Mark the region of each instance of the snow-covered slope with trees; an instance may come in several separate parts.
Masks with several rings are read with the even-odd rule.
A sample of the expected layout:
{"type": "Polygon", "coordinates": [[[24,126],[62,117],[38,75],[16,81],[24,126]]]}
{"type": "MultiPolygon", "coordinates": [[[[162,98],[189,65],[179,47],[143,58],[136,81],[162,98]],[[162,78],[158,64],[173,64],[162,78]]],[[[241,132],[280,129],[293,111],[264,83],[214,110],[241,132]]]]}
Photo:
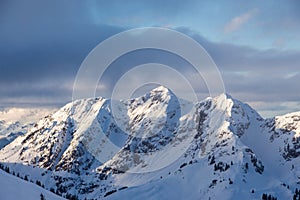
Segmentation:
{"type": "Polygon", "coordinates": [[[61,200],[65,199],[52,193],[34,184],[24,180],[22,180],[1,170],[0,171],[0,189],[1,193],[0,195],[0,199],[7,200],[16,200],[23,199],[38,200],[42,199],[47,200],[61,200]]]}
{"type": "Polygon", "coordinates": [[[64,197],[76,199],[217,199],[260,199],[266,196],[281,199],[291,199],[299,182],[300,163],[299,158],[300,113],[295,113],[270,119],[264,119],[252,108],[226,94],[204,100],[190,105],[191,109],[188,113],[182,115],[179,101],[170,90],[161,86],[139,98],[117,102],[101,98],[78,100],[68,104],[55,113],[40,120],[23,136],[19,137],[0,151],[0,160],[5,168],[9,168],[10,172],[43,185],[48,189],[64,197]]]}

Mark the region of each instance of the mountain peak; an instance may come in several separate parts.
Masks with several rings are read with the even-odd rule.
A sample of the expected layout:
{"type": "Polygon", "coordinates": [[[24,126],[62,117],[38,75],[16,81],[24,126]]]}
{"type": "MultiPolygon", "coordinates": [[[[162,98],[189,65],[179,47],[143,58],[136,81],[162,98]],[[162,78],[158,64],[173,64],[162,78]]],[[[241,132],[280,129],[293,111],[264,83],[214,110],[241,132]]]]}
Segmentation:
{"type": "Polygon", "coordinates": [[[148,92],[142,96],[135,99],[130,99],[131,102],[137,100],[143,102],[145,102],[149,100],[154,102],[158,101],[159,102],[168,102],[172,99],[177,99],[175,94],[169,89],[163,86],[159,86],[155,88],[148,92]]]}
{"type": "Polygon", "coordinates": [[[156,92],[169,92],[170,90],[170,89],[164,86],[161,85],[157,87],[151,90],[151,91],[156,92]]]}
{"type": "Polygon", "coordinates": [[[166,87],[161,85],[162,86],[159,86],[151,90],[149,93],[153,95],[154,94],[158,94],[162,95],[164,94],[170,96],[168,95],[173,95],[173,93],[170,89],[166,87]]]}
{"type": "Polygon", "coordinates": [[[222,93],[217,96],[213,98],[215,99],[218,100],[235,100],[230,94],[226,93],[222,93]]]}

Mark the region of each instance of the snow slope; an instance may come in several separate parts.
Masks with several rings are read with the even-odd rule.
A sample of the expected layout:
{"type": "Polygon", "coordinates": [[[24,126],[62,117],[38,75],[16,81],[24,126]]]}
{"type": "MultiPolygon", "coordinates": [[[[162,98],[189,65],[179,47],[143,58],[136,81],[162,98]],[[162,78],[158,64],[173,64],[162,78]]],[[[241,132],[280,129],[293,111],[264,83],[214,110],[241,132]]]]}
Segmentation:
{"type": "Polygon", "coordinates": [[[27,181],[25,181],[14,176],[6,173],[4,171],[0,170],[0,190],[1,192],[0,199],[7,200],[14,200],[25,199],[38,200],[40,199],[40,195],[43,194],[46,200],[63,200],[64,198],[58,196],[34,184],[27,181]]]}

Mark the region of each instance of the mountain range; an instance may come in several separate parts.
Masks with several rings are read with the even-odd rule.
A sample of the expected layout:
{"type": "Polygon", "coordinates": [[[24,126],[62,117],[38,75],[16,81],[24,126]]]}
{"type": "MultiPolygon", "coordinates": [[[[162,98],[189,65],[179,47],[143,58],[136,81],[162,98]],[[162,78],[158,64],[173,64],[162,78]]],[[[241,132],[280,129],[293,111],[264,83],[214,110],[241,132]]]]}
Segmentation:
{"type": "MultiPolygon", "coordinates": [[[[26,127],[26,131],[2,144],[0,152],[1,169],[22,179],[26,180],[67,199],[231,199],[291,199],[300,197],[298,190],[300,182],[300,141],[300,111],[267,119],[262,118],[257,112],[248,105],[225,94],[193,103],[180,100],[172,91],[161,86],[140,97],[128,100],[116,101],[99,97],[74,101],[26,127]]],[[[2,128],[4,135],[9,135],[10,130],[2,128]]]]}

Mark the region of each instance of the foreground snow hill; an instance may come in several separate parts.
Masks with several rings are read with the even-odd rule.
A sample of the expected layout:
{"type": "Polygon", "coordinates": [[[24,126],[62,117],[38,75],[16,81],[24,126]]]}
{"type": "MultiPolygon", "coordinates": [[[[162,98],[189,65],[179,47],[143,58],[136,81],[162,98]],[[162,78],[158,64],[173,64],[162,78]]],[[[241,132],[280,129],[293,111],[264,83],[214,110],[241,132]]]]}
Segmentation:
{"type": "Polygon", "coordinates": [[[1,170],[0,171],[0,189],[1,193],[0,198],[2,200],[17,200],[22,199],[39,200],[41,199],[41,195],[47,200],[63,200],[64,198],[58,196],[49,191],[46,190],[34,184],[27,181],[22,180],[12,175],[8,174],[1,170]]]}
{"type": "Polygon", "coordinates": [[[300,113],[295,113],[270,119],[264,119],[252,108],[226,94],[184,106],[191,108],[186,114],[182,112],[178,99],[170,90],[161,86],[139,98],[124,101],[116,102],[101,98],[79,100],[66,105],[55,113],[40,120],[23,136],[19,137],[0,151],[0,161],[10,172],[33,181],[41,183],[47,189],[69,199],[243,199],[261,199],[263,195],[281,199],[291,199],[298,187],[300,174],[299,155],[300,113]],[[113,114],[112,109],[118,111],[113,114]]]}

